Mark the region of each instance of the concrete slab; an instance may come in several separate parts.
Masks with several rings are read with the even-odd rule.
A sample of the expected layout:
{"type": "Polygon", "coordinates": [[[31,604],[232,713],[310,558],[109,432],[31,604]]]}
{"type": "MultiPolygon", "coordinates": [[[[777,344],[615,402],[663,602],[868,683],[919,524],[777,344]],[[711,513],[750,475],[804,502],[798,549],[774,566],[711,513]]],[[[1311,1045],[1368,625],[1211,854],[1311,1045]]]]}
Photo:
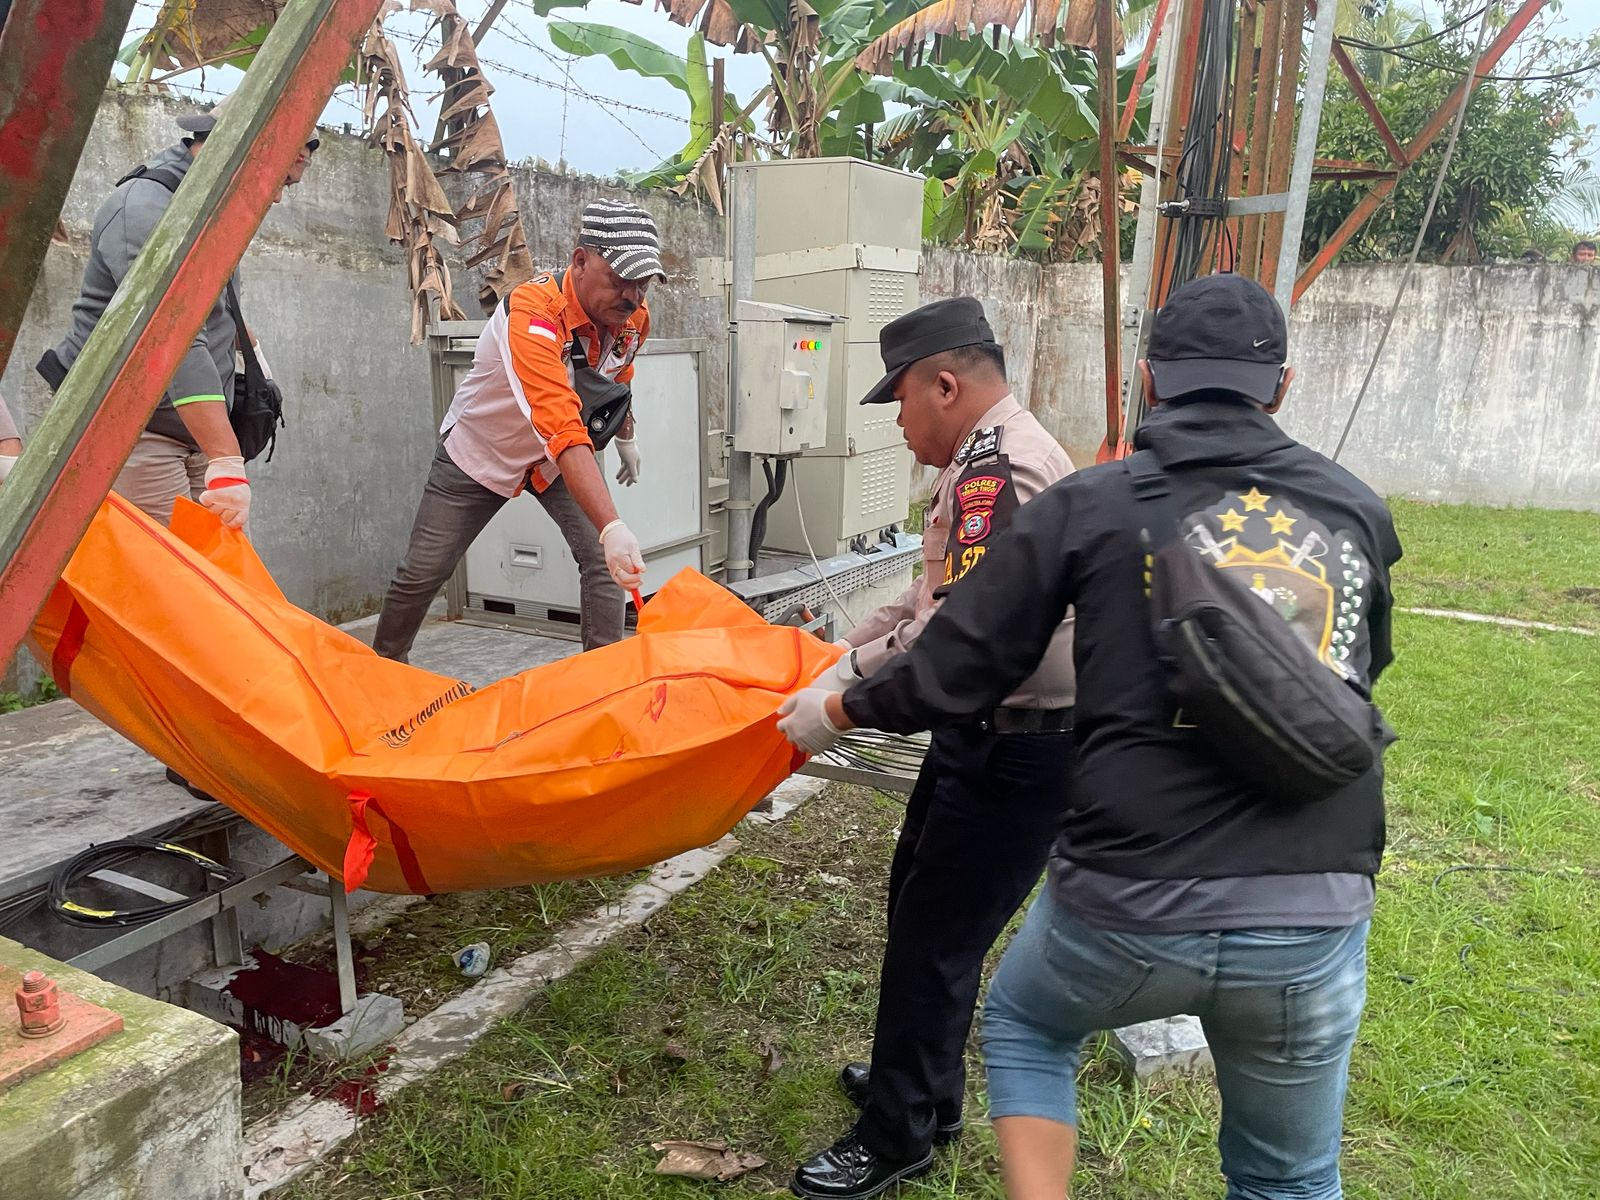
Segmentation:
{"type": "Polygon", "coordinates": [[[124,1031],[0,1095],[0,1177],[5,1195],[34,1200],[141,1200],[149,1196],[234,1200],[242,1196],[239,1060],[236,1034],[202,1017],[132,993],[0,938],[0,961],[13,970],[43,969],[64,987],[122,1016],[124,1031]]]}
{"type": "Polygon", "coordinates": [[[1190,1074],[1210,1071],[1214,1067],[1211,1053],[1199,1020],[1188,1014],[1115,1029],[1109,1035],[1110,1042],[1129,1071],[1138,1079],[1146,1080],[1172,1074],[1190,1074]]]}

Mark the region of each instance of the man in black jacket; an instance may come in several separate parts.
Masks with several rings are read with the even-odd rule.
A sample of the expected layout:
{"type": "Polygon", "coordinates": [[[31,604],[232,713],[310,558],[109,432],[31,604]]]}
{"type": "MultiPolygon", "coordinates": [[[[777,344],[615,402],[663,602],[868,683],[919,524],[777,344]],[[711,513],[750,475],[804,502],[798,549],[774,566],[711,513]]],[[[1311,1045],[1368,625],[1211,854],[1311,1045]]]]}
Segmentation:
{"type": "MultiPolygon", "coordinates": [[[[1230,1200],[1326,1200],[1340,1196],[1338,1153],[1348,1064],[1365,994],[1365,948],[1384,836],[1381,767],[1318,804],[1296,805],[1254,791],[1177,712],[1157,657],[1143,584],[1150,509],[1136,500],[1125,465],[1115,462],[1067,477],[1023,508],[969,586],[953,593],[909,652],[820,708],[829,724],[906,732],[959,720],[992,705],[1033,668],[1067,606],[1076,608],[1077,748],[1074,794],[1050,862],[1049,882],[995,976],[982,1024],[991,1108],[1012,1200],[1062,1200],[1075,1152],[1075,1075],[1080,1043],[1092,1031],[1188,1012],[1200,1016],[1210,1044],[1224,1104],[1219,1143],[1230,1200]]],[[[1144,373],[1153,411],[1135,437],[1166,471],[1187,543],[1219,569],[1232,570],[1306,638],[1321,660],[1365,693],[1391,659],[1389,570],[1401,551],[1384,503],[1355,477],[1285,434],[1273,420],[1291,381],[1283,315],[1268,292],[1246,278],[1220,274],[1181,287],[1157,316],[1144,373]]]]}

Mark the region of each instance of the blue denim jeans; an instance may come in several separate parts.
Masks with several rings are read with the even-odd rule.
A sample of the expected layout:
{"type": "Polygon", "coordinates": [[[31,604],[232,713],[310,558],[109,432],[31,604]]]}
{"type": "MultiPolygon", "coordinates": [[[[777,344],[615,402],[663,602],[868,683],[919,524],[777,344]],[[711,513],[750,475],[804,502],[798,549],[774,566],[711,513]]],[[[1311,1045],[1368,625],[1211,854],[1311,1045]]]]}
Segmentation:
{"type": "Polygon", "coordinates": [[[987,1071],[991,1117],[1034,1116],[1076,1125],[1075,1081],[1082,1042],[1092,1032],[1180,1014],[1193,1014],[1202,1021],[1214,1060],[1222,1104],[1219,1144],[1229,1200],[1335,1200],[1342,1195],[1338,1163],[1349,1059],[1365,998],[1367,922],[1343,928],[1242,930],[1155,935],[1112,931],[1078,922],[1046,892],[1037,898],[995,974],[984,1009],[981,1035],[987,1071]]]}

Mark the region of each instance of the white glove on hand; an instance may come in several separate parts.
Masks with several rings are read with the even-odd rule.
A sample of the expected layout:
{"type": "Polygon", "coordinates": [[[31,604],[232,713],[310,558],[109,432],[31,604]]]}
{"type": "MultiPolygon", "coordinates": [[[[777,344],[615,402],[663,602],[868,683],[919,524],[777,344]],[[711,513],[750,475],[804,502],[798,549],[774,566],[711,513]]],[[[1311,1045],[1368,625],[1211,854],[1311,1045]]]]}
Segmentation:
{"type": "Polygon", "coordinates": [[[243,458],[239,456],[222,456],[208,461],[205,477],[206,487],[201,496],[202,505],[218,515],[224,525],[236,529],[244,529],[247,523],[251,500],[251,490],[246,477],[243,458]]]}
{"type": "Polygon", "coordinates": [[[645,568],[639,541],[621,519],[615,519],[607,524],[600,534],[600,543],[604,550],[607,569],[616,585],[625,591],[637,588],[643,580],[645,568]]]}
{"type": "Polygon", "coordinates": [[[612,442],[618,449],[621,465],[615,477],[616,481],[626,486],[631,486],[641,478],[641,457],[636,444],[636,440],[617,437],[612,442]]]}
{"type": "Polygon", "coordinates": [[[0,455],[0,482],[4,481],[18,460],[18,456],[0,455]]]}
{"type": "Polygon", "coordinates": [[[788,697],[779,708],[778,729],[793,746],[810,756],[824,753],[833,747],[844,731],[835,726],[826,714],[825,703],[832,692],[823,686],[810,686],[788,697]]]}
{"type": "Polygon", "coordinates": [[[835,664],[821,674],[811,683],[810,687],[834,693],[842,694],[854,684],[864,678],[857,670],[854,651],[847,651],[835,664]]]}

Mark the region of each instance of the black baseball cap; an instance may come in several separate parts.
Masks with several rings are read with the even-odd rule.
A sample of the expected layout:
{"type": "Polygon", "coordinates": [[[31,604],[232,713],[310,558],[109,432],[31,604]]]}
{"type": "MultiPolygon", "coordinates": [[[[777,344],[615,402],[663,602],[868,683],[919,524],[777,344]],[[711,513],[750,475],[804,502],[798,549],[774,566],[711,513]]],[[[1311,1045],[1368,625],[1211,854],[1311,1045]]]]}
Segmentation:
{"type": "Polygon", "coordinates": [[[1273,403],[1287,358],[1287,336],[1284,315],[1273,295],[1256,281],[1234,273],[1217,273],[1192,281],[1173,292],[1155,316],[1146,356],[1154,378],[1156,394],[1164,401],[1202,390],[1224,390],[1237,393],[1265,406],[1273,403]]]}
{"type": "Polygon", "coordinates": [[[976,344],[995,344],[995,339],[980,301],[970,295],[930,302],[883,325],[880,334],[880,351],[887,374],[862,398],[861,404],[892,403],[895,382],[906,368],[918,361],[946,351],[976,344]]]}

